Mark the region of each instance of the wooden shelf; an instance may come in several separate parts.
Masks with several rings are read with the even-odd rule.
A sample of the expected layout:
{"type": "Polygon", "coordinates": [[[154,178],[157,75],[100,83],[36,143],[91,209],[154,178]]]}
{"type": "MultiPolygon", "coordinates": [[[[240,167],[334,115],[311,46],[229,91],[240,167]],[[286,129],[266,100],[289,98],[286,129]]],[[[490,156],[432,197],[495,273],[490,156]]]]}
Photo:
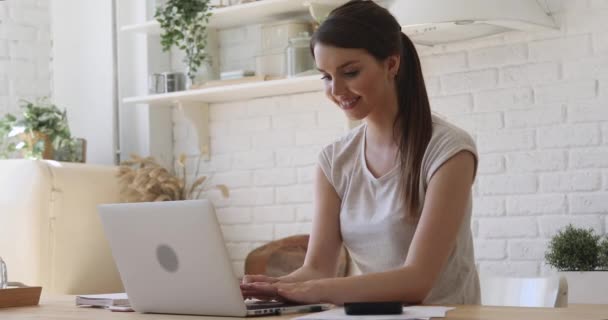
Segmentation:
{"type": "Polygon", "coordinates": [[[321,79],[321,74],[301,77],[239,84],[224,86],[159,94],[126,98],[122,102],[126,104],[148,104],[152,106],[168,105],[178,102],[214,103],[243,100],[273,96],[293,94],[323,90],[323,83],[321,79]]]}
{"type": "MultiPolygon", "coordinates": [[[[212,14],[209,23],[209,27],[220,29],[233,27],[270,21],[275,21],[292,17],[299,14],[306,14],[308,11],[306,4],[312,0],[263,0],[254,2],[220,8],[211,10],[212,14]]],[[[139,24],[128,25],[121,27],[121,32],[131,32],[148,34],[153,35],[160,34],[161,30],[157,21],[154,20],[139,24]]],[[[314,2],[339,5],[346,2],[346,0],[314,0],[314,2]]]]}
{"type": "Polygon", "coordinates": [[[128,32],[148,34],[153,35],[160,34],[161,32],[160,26],[158,22],[154,20],[152,21],[148,21],[144,23],[138,24],[128,25],[121,27],[121,32],[128,32]]]}

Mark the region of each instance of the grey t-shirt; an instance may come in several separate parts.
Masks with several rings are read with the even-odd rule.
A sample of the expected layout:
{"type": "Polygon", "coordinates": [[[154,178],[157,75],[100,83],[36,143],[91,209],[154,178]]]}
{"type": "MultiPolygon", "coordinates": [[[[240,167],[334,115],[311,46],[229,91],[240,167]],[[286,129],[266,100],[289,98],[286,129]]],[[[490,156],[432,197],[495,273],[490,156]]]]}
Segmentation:
{"type": "MultiPolygon", "coordinates": [[[[417,226],[406,221],[406,212],[399,189],[400,169],[398,165],[382,176],[375,178],[366,166],[364,153],[366,124],[349,131],[346,136],[323,148],[319,156],[319,165],[341,199],[340,224],[343,242],[351,257],[355,273],[369,273],[386,271],[403,266],[415,231],[417,226]]],[[[480,304],[479,281],[474,260],[473,242],[470,225],[472,201],[470,197],[455,246],[434,286],[423,302],[429,304],[480,304]]],[[[423,158],[420,186],[421,201],[424,199],[429,182],[439,167],[457,153],[464,150],[471,152],[477,160],[477,153],[474,141],[465,131],[433,115],[433,134],[423,158]]]]}

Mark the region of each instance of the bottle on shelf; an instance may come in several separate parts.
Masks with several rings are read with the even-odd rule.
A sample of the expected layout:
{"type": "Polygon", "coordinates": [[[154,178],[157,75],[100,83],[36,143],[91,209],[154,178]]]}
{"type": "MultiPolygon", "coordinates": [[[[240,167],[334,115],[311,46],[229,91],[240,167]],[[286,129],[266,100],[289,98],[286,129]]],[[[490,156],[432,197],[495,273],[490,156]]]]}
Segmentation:
{"type": "Polygon", "coordinates": [[[0,289],[4,289],[8,287],[7,270],[6,265],[3,259],[0,256],[0,289]]]}

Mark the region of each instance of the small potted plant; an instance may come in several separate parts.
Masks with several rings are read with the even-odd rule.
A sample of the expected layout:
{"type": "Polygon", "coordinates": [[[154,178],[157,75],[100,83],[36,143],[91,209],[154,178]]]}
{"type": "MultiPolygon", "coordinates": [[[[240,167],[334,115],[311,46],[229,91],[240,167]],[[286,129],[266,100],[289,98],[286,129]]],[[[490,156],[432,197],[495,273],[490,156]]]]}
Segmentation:
{"type": "Polygon", "coordinates": [[[547,263],[555,268],[568,279],[568,298],[570,303],[597,303],[604,304],[608,303],[608,295],[606,295],[606,288],[608,288],[608,237],[602,238],[594,233],[592,229],[575,228],[574,226],[568,225],[557,233],[550,241],[548,250],[545,255],[545,259],[547,263]]]}
{"type": "Polygon", "coordinates": [[[83,143],[82,139],[76,139],[71,136],[68,124],[66,111],[60,109],[45,97],[34,102],[22,100],[21,106],[23,113],[21,119],[9,113],[0,120],[0,131],[2,150],[0,156],[6,158],[19,151],[27,158],[34,159],[50,159],[75,162],[80,158],[77,154],[79,145],[83,143]]]}
{"type": "Polygon", "coordinates": [[[601,270],[606,271],[608,271],[608,236],[605,236],[601,241],[599,247],[598,264],[601,270]]]}
{"type": "Polygon", "coordinates": [[[0,159],[6,159],[10,157],[16,151],[15,147],[15,143],[11,140],[11,133],[13,129],[13,125],[17,120],[15,116],[9,113],[4,116],[5,117],[0,118],[0,159]]]}
{"type": "Polygon", "coordinates": [[[161,44],[164,51],[169,51],[173,46],[185,52],[184,62],[187,67],[187,76],[193,84],[198,70],[202,63],[209,61],[209,57],[207,48],[207,27],[211,13],[210,0],[168,0],[163,6],[159,6],[156,11],[155,17],[159,23],[162,30],[161,37],[161,44]]]}

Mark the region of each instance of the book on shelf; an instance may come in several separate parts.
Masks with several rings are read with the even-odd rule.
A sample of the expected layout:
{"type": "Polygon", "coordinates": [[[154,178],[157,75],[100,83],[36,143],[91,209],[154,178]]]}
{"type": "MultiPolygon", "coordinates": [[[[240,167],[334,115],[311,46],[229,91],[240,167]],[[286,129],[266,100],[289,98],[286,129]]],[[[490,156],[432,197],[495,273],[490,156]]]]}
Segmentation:
{"type": "Polygon", "coordinates": [[[127,294],[125,293],[114,293],[110,294],[102,294],[84,295],[80,295],[76,296],[76,306],[84,306],[103,307],[107,308],[114,307],[126,307],[130,306],[127,294]]]}

